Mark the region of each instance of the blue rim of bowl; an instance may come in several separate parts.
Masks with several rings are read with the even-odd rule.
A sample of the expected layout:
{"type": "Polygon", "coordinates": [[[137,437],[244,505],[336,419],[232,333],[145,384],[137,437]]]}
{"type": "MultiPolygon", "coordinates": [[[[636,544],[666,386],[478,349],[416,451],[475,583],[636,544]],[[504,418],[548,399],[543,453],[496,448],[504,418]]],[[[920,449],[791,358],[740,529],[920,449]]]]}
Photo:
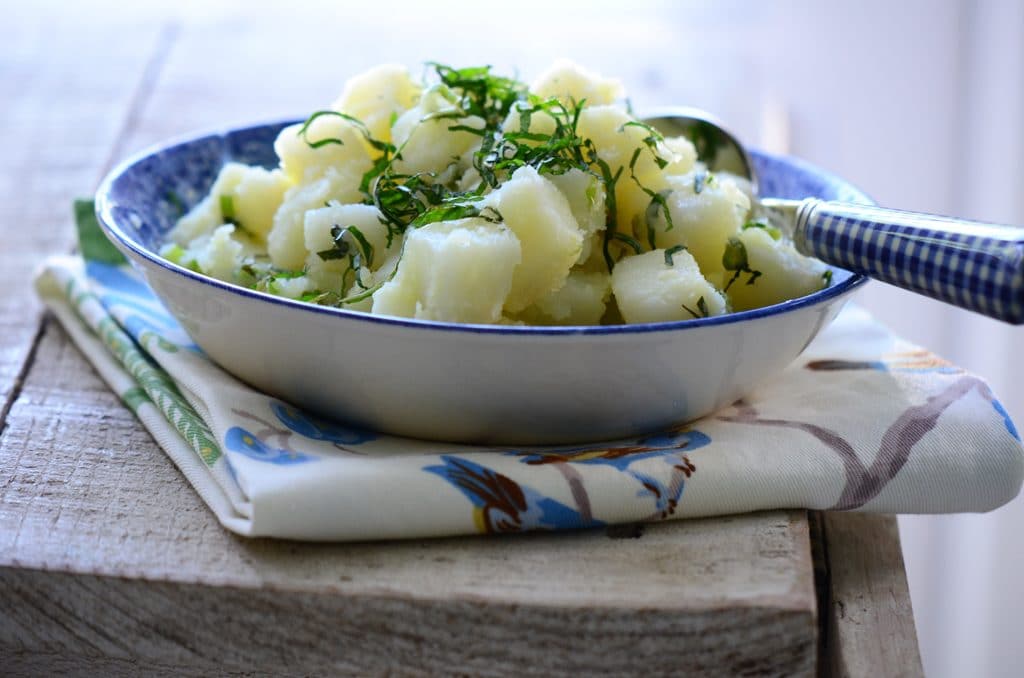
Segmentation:
{"type": "MultiPolygon", "coordinates": [[[[303,119],[287,119],[227,128],[219,128],[178,136],[145,148],[121,162],[109,171],[98,187],[95,202],[97,219],[108,238],[150,263],[196,282],[250,299],[267,302],[298,310],[380,325],[476,334],[569,336],[622,335],[664,332],[738,323],[775,316],[840,298],[867,282],[868,277],[851,272],[848,278],[814,293],[761,308],[734,312],[718,316],[664,322],[590,326],[528,326],[457,323],[413,319],[372,314],[313,304],[254,290],[204,275],[170,262],[142,245],[121,230],[112,215],[112,209],[117,205],[110,197],[112,187],[119,177],[148,157],[188,143],[211,137],[225,137],[229,134],[250,129],[299,123],[303,119]]],[[[844,180],[805,161],[792,157],[761,153],[766,157],[781,159],[800,170],[815,174],[832,183],[850,184],[844,180]]]]}

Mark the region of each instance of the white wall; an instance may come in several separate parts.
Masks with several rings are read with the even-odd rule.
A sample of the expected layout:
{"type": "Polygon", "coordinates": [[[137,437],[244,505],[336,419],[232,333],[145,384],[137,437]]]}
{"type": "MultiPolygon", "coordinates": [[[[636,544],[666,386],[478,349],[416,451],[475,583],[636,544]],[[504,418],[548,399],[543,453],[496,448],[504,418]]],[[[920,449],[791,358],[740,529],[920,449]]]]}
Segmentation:
{"type": "MultiPolygon", "coordinates": [[[[998,0],[822,3],[793,0],[774,13],[769,31],[783,47],[771,54],[767,88],[791,111],[793,151],[853,180],[884,205],[1011,223],[1024,224],[1024,3],[998,0]]],[[[929,676],[1015,676],[1024,674],[1024,650],[1019,639],[1024,588],[1017,574],[1024,566],[1024,541],[1018,537],[1024,521],[1024,502],[1021,498],[988,515],[902,517],[904,549],[925,668],[929,676]]],[[[1018,423],[1024,420],[1024,389],[1012,347],[1022,339],[1021,330],[878,284],[871,285],[858,300],[899,333],[986,377],[1018,423]]]]}

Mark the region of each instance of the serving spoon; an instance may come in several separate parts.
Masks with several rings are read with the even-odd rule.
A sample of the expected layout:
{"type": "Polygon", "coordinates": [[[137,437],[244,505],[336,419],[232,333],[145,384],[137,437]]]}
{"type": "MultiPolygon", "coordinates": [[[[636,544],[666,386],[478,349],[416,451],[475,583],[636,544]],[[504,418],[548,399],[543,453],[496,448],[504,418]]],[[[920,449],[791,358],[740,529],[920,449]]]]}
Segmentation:
{"type": "MultiPolygon", "coordinates": [[[[813,198],[798,200],[759,196],[758,201],[790,235],[798,251],[826,262],[1011,324],[1024,324],[1024,228],[813,198]]],[[[699,157],[711,171],[727,172],[750,180],[755,195],[759,195],[756,169],[743,145],[713,116],[694,108],[672,108],[644,117],[644,121],[665,136],[684,136],[694,141],[699,157]]]]}

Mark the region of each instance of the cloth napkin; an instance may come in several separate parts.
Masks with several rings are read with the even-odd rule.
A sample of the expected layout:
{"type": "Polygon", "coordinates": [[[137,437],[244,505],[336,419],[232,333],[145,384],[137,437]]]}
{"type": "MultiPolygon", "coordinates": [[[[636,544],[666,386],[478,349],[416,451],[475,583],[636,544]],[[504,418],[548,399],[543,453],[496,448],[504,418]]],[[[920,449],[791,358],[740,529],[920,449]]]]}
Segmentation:
{"type": "Polygon", "coordinates": [[[1004,408],[980,378],[892,335],[861,309],[847,308],[784,373],[743,400],[697,422],[638,438],[585,445],[533,448],[486,448],[397,438],[322,420],[239,382],[207,358],[98,229],[88,201],[76,205],[82,256],[50,258],[37,273],[36,290],[98,372],[137,416],[226,528],[241,535],[321,540],[362,540],[573,528],[788,508],[855,510],[892,513],[938,513],[992,510],[1013,498],[1021,487],[1024,465],[1020,438],[1004,408]]]}

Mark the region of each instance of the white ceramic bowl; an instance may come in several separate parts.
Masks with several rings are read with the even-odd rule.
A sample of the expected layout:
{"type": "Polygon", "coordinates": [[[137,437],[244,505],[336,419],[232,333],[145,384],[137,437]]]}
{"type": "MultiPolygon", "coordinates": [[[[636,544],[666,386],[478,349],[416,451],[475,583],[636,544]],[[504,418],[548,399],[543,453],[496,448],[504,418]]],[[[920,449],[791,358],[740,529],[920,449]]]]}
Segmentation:
{"type": "MultiPolygon", "coordinates": [[[[162,259],[156,254],[182,206],[190,207],[208,191],[224,161],[232,160],[271,167],[277,164],[271,143],[288,121],[196,136],[151,149],[115,168],[97,191],[97,213],[109,238],[143,274],[153,289],[205,353],[227,370],[257,388],[325,416],[383,432],[423,438],[477,443],[554,444],[634,436],[697,418],[733,401],[787,366],[835,315],[863,278],[837,268],[829,289],[767,308],[710,318],[663,323],[593,327],[522,327],[463,325],[375,316],[288,300],[208,278],[162,259]]],[[[765,196],[870,201],[847,183],[796,160],[756,153],[752,154],[765,196]]]]}

